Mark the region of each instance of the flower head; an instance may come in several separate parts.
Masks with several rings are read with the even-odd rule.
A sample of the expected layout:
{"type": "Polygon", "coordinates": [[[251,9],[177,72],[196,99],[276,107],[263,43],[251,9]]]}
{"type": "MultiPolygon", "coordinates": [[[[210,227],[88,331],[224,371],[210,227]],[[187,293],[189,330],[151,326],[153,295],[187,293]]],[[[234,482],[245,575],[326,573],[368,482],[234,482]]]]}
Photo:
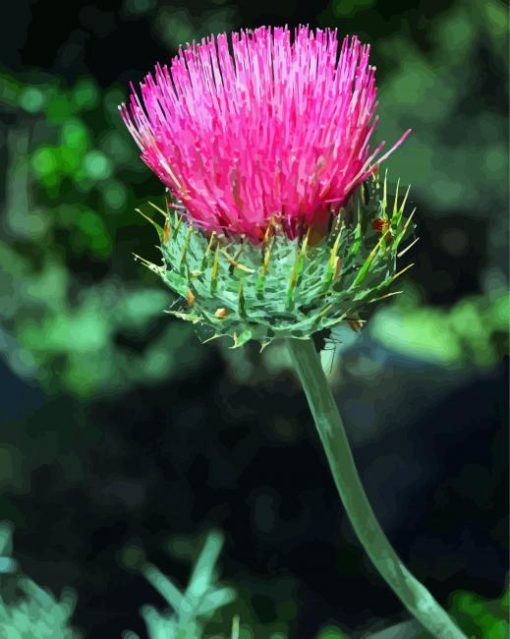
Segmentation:
{"type": "Polygon", "coordinates": [[[121,105],[122,116],[141,151],[141,157],[183,205],[192,221],[204,230],[244,235],[257,242],[275,220],[290,238],[301,236],[310,227],[325,232],[332,212],[338,212],[353,192],[404,139],[407,133],[384,155],[380,155],[382,145],[372,150],[369,143],[376,123],[376,91],[374,69],[369,63],[369,46],[361,45],[357,37],[345,38],[340,50],[336,31],[297,28],[292,40],[289,28],[263,28],[231,34],[231,49],[225,33],[182,48],[168,66],[157,65],[154,75],[149,74],[141,85],[141,100],[134,90],[128,105],[121,105]]]}

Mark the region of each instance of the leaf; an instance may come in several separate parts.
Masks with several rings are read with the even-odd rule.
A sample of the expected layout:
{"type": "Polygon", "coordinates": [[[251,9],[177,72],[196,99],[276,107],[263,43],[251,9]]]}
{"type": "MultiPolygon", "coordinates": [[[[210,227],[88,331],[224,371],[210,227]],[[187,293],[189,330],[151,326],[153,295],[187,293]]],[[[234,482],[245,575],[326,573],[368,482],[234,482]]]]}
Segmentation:
{"type": "Polygon", "coordinates": [[[184,595],[179,590],[158,568],[151,564],[147,564],[143,571],[144,576],[176,612],[189,609],[189,605],[184,595]]]}
{"type": "Polygon", "coordinates": [[[206,591],[212,581],[214,568],[222,548],[223,544],[223,536],[218,532],[211,532],[208,536],[194,567],[185,596],[194,597],[206,591]]]}

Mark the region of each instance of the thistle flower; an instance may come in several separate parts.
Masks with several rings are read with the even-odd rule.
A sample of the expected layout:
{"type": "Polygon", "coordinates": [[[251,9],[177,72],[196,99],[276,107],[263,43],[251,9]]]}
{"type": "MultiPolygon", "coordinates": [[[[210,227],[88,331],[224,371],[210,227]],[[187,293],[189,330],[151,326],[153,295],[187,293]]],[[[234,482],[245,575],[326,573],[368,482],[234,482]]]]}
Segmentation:
{"type": "Polygon", "coordinates": [[[298,28],[292,40],[289,28],[263,28],[231,34],[231,54],[226,34],[182,48],[167,68],[161,66],[141,84],[141,99],[133,89],[129,104],[120,106],[123,119],[139,147],[143,161],[160,177],[171,195],[162,227],[151,219],[159,234],[164,265],[147,264],[178,295],[170,313],[208,328],[211,336],[229,335],[237,347],[252,338],[266,344],[276,337],[306,338],[314,333],[355,317],[362,306],[382,296],[381,292],[395,280],[397,249],[412,227],[403,215],[406,196],[389,205],[386,188],[379,183],[377,167],[407,136],[407,131],[385,155],[381,145],[371,150],[370,140],[376,124],[376,92],[374,70],[369,64],[369,47],[360,44],[356,37],[345,38],[340,50],[336,31],[298,28]]]}
{"type": "Polygon", "coordinates": [[[404,139],[407,133],[384,155],[380,155],[383,144],[371,151],[370,139],[375,127],[376,95],[374,68],[369,65],[369,45],[361,45],[357,37],[345,38],[340,51],[335,30],[311,30],[304,26],[297,29],[292,42],[289,28],[263,28],[232,34],[232,55],[226,34],[208,38],[179,50],[169,67],[157,65],[154,76],[149,74],[141,85],[141,101],[134,89],[128,107],[121,105],[122,116],[141,151],[141,157],[183,205],[189,217],[204,230],[244,235],[254,240],[262,239],[271,221],[278,220],[284,232],[291,238],[302,235],[310,226],[324,233],[331,213],[339,211],[353,192],[404,139]]]}
{"type": "Polygon", "coordinates": [[[410,611],[435,638],[467,639],[442,608],[403,565],[380,528],[361,485],[344,427],[310,336],[346,320],[358,330],[360,308],[390,294],[384,292],[403,271],[396,271],[396,260],[408,249],[398,250],[411,228],[411,217],[403,218],[408,193],[389,204],[386,179],[381,190],[376,168],[406,137],[406,132],[386,155],[368,145],[375,126],[376,95],[374,68],[368,65],[369,48],[354,38],[345,38],[338,58],[337,32],[298,28],[292,43],[289,28],[264,28],[232,35],[232,52],[225,34],[181,49],[169,68],[160,66],[142,84],[142,102],[134,91],[128,107],[121,106],[122,116],[142,152],[142,158],[172,192],[175,201],[163,211],[164,227],[150,219],[158,231],[164,263],[160,266],[144,261],[177,295],[173,315],[209,328],[212,337],[230,335],[236,347],[254,338],[265,346],[275,338],[286,338],[292,362],[305,391],[337,487],[358,536],[377,569],[410,611]]]}

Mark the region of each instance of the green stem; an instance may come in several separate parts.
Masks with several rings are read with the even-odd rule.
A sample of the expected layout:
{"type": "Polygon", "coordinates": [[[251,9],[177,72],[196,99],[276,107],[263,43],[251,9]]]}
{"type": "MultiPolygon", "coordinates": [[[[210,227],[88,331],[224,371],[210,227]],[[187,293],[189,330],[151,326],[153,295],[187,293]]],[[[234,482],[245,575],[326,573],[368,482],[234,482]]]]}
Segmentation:
{"type": "Polygon", "coordinates": [[[440,639],[466,639],[466,637],[422,584],[408,571],[395,552],[378,522],[367,498],[355,465],[343,423],[313,342],[309,340],[288,339],[287,343],[295,369],[303,387],[340,496],[355,531],[362,545],[377,569],[404,605],[433,637],[440,639]]]}

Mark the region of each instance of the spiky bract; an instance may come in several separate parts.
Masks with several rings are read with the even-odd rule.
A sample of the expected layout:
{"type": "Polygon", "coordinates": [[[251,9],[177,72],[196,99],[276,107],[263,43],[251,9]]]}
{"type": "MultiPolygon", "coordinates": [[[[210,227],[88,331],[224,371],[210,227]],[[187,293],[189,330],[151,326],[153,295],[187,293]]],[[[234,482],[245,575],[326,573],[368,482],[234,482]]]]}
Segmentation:
{"type": "Polygon", "coordinates": [[[165,227],[157,225],[164,265],[158,266],[143,260],[146,265],[158,274],[177,296],[169,312],[178,317],[204,327],[203,336],[209,338],[229,336],[236,347],[253,338],[265,346],[277,337],[309,338],[313,333],[329,328],[357,316],[362,307],[385,296],[386,290],[400,274],[396,269],[396,262],[402,242],[410,232],[412,215],[405,219],[403,214],[407,194],[400,200],[397,194],[389,206],[386,194],[386,181],[382,189],[377,179],[370,179],[334,220],[328,234],[318,240],[309,232],[304,237],[292,239],[271,226],[260,244],[212,233],[208,236],[198,229],[176,208],[169,207],[165,213],[165,227]]]}

